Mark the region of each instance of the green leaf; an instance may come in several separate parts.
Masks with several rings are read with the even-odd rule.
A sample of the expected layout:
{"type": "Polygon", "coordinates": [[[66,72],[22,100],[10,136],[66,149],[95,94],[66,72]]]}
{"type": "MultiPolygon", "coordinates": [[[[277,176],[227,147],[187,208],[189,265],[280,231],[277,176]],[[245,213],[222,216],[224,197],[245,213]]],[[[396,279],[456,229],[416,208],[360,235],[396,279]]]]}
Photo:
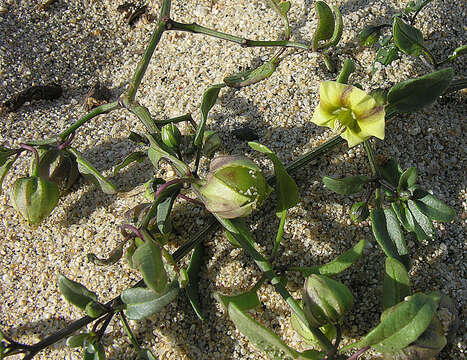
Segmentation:
{"type": "Polygon", "coordinates": [[[452,68],[446,68],[420,77],[415,79],[411,79],[398,83],[391,88],[388,93],[388,103],[394,111],[400,113],[417,111],[430,104],[436,100],[448,87],[453,77],[453,72],[452,68]]]}
{"type": "Polygon", "coordinates": [[[126,304],[126,315],[129,319],[136,320],[140,320],[148,317],[162,310],[167,305],[173,301],[177,296],[180,290],[178,281],[174,281],[168,285],[162,294],[158,294],[151,289],[141,288],[133,288],[124,290],[121,296],[123,303],[126,304]]]}
{"type": "Polygon", "coordinates": [[[274,61],[269,61],[264,63],[260,66],[254,69],[249,70],[241,72],[225,77],[223,81],[227,86],[235,88],[240,88],[255,84],[265,79],[270,77],[275,71],[277,66],[274,61]]]}
{"type": "Polygon", "coordinates": [[[408,188],[413,186],[416,182],[417,176],[417,171],[415,167],[410,167],[403,172],[400,177],[399,182],[397,189],[398,193],[399,192],[408,190],[408,188]]]}
{"type": "Polygon", "coordinates": [[[70,303],[74,305],[83,310],[84,310],[89,302],[97,301],[97,295],[93,292],[89,291],[86,287],[77,282],[71,280],[67,278],[63,275],[59,274],[58,277],[58,286],[60,291],[66,300],[70,303]]]}
{"type": "Polygon", "coordinates": [[[415,204],[412,200],[408,200],[408,208],[413,217],[414,221],[414,228],[417,240],[421,241],[427,239],[432,238],[435,234],[434,228],[431,220],[418,209],[415,204]]]}
{"type": "Polygon", "coordinates": [[[400,175],[401,177],[402,170],[396,160],[392,159],[390,159],[385,162],[382,165],[378,166],[379,170],[379,172],[384,179],[391,185],[394,187],[398,187],[399,183],[400,175]]]}
{"type": "Polygon", "coordinates": [[[333,276],[339,274],[348,268],[357,261],[363,252],[365,244],[365,240],[361,239],[355,246],[348,250],[343,253],[331,261],[325,264],[319,266],[307,267],[293,267],[289,270],[296,270],[302,272],[306,278],[312,274],[318,274],[328,276],[333,276]]]}
{"type": "Polygon", "coordinates": [[[113,194],[117,193],[116,187],[110,182],[90,163],[83,157],[81,153],[79,153],[76,149],[69,147],[68,151],[75,156],[78,167],[79,172],[85,177],[100,187],[104,193],[109,194],[113,194]]]}
{"type": "Polygon", "coordinates": [[[397,260],[390,257],[386,257],[385,271],[383,283],[383,310],[390,308],[404,300],[408,296],[411,294],[410,287],[410,281],[408,273],[405,266],[397,260]]]}
{"type": "Polygon", "coordinates": [[[230,303],[234,303],[241,311],[246,311],[257,307],[261,305],[261,303],[257,294],[258,286],[256,286],[246,292],[235,295],[229,295],[231,296],[221,294],[216,292],[214,295],[217,301],[218,300],[227,310],[230,303]]]}
{"type": "Polygon", "coordinates": [[[343,19],[338,7],[333,5],[333,9],[335,14],[335,24],[332,36],[331,37],[327,42],[320,47],[320,49],[325,49],[329,47],[334,46],[338,44],[342,36],[343,30],[343,19]]]}
{"type": "Polygon", "coordinates": [[[289,23],[288,19],[287,14],[290,8],[291,4],[289,1],[273,0],[266,0],[268,4],[282,19],[286,28],[286,37],[288,38],[290,35],[289,23]]]}
{"type": "Polygon", "coordinates": [[[398,202],[393,202],[391,205],[399,221],[405,229],[409,232],[414,232],[415,230],[414,220],[412,215],[404,203],[398,202]]]}
{"type": "MultiPolygon", "coordinates": [[[[395,45],[391,44],[390,44],[380,48],[376,53],[375,62],[381,63],[382,65],[386,66],[393,62],[395,60],[399,58],[399,54],[398,49],[395,45]]],[[[373,69],[373,73],[376,72],[376,68],[374,66],[373,69]]]]}
{"type": "MultiPolygon", "coordinates": [[[[319,341],[305,324],[300,320],[296,314],[292,312],[290,318],[290,322],[293,328],[301,337],[306,343],[310,345],[315,347],[319,347],[319,341]]],[[[318,329],[331,341],[336,337],[336,327],[332,324],[327,324],[318,329]]]]}
{"type": "Polygon", "coordinates": [[[99,342],[95,342],[93,343],[89,343],[84,350],[84,360],[105,360],[105,351],[103,345],[99,342]]]}
{"type": "Polygon", "coordinates": [[[325,176],[323,179],[323,181],[326,187],[335,192],[342,195],[349,195],[357,193],[363,190],[364,185],[368,183],[371,180],[367,176],[360,175],[347,177],[341,179],[337,179],[325,176]]]}
{"type": "Polygon", "coordinates": [[[322,1],[316,1],[315,4],[316,13],[318,18],[318,25],[313,36],[312,45],[313,52],[319,48],[318,43],[322,40],[327,40],[331,38],[334,32],[335,26],[335,22],[333,14],[330,7],[326,3],[322,1]]]}
{"type": "Polygon", "coordinates": [[[147,158],[147,154],[141,151],[137,151],[130,154],[120,163],[115,166],[113,170],[113,174],[115,177],[117,173],[123,168],[134,162],[136,162],[140,163],[147,158]]]}
{"type": "Polygon", "coordinates": [[[2,185],[5,178],[8,172],[11,168],[11,167],[16,160],[16,157],[12,157],[14,158],[8,158],[4,164],[0,167],[0,196],[2,192],[2,185]]]}
{"type": "Polygon", "coordinates": [[[87,315],[92,318],[97,318],[101,316],[105,313],[106,309],[106,307],[102,304],[96,301],[90,301],[86,306],[84,310],[87,315]]]}
{"type": "Polygon", "coordinates": [[[89,334],[87,333],[81,333],[69,337],[66,341],[66,345],[71,348],[73,348],[82,347],[86,339],[87,340],[89,336],[89,334]]]}
{"type": "Polygon", "coordinates": [[[228,306],[228,312],[230,318],[240,332],[256,347],[267,355],[270,359],[281,360],[298,358],[299,353],[287,346],[282,339],[281,339],[270,330],[265,327],[243,312],[236,304],[231,302],[228,306]]]}
{"type": "Polygon", "coordinates": [[[224,230],[224,233],[227,239],[231,244],[233,246],[236,248],[240,248],[241,246],[239,242],[236,239],[232,233],[226,230],[224,230]]]}
{"type": "Polygon", "coordinates": [[[438,305],[436,301],[430,296],[421,293],[417,293],[410,297],[408,301],[402,302],[389,311],[379,325],[358,342],[341,348],[341,353],[355,347],[360,348],[370,346],[381,353],[395,352],[406,347],[417,339],[427,328],[432,320],[438,305]]]}
{"type": "Polygon", "coordinates": [[[384,212],[388,234],[395,246],[400,260],[408,270],[410,267],[410,260],[406,243],[403,232],[401,228],[399,220],[396,214],[392,208],[385,208],[384,212]]]}
{"type": "Polygon", "coordinates": [[[16,149],[10,149],[6,147],[0,145],[0,167],[3,167],[4,165],[11,156],[16,154],[20,151],[16,149]]]}
{"type": "Polygon", "coordinates": [[[384,211],[380,206],[370,212],[370,217],[372,224],[372,228],[373,234],[376,240],[386,255],[386,256],[395,258],[401,261],[401,257],[399,255],[391,237],[389,234],[387,227],[386,219],[384,211]]]}
{"type": "Polygon", "coordinates": [[[170,218],[173,205],[179,193],[180,187],[174,189],[174,192],[159,204],[157,207],[156,223],[159,230],[162,234],[169,234],[172,230],[171,216],[170,218]]]}
{"type": "Polygon", "coordinates": [[[201,243],[194,248],[187,271],[189,282],[185,289],[186,294],[196,314],[201,321],[205,321],[201,311],[199,291],[198,285],[199,283],[199,274],[200,274],[203,257],[204,249],[201,243]]]}
{"type": "Polygon", "coordinates": [[[417,189],[413,196],[417,198],[413,200],[419,211],[431,219],[445,222],[449,222],[453,220],[455,216],[455,211],[450,207],[443,202],[424,190],[417,189]]]}
{"type": "Polygon", "coordinates": [[[400,17],[395,17],[393,24],[393,30],[394,42],[397,47],[406,54],[414,56],[418,56],[422,54],[424,46],[423,37],[421,31],[414,27],[408,24],[404,23],[400,17]]]}
{"type": "Polygon", "coordinates": [[[404,11],[405,14],[408,14],[412,12],[418,12],[424,7],[434,0],[418,0],[416,1],[409,1],[409,2],[405,8],[404,11]]]}
{"type": "Polygon", "coordinates": [[[380,36],[380,31],[381,27],[379,26],[374,26],[370,25],[365,27],[359,32],[357,36],[359,41],[362,46],[369,47],[373,46],[378,40],[380,36]]]}
{"type": "Polygon", "coordinates": [[[163,292],[167,284],[167,275],[162,258],[160,247],[151,240],[149,239],[137,248],[132,257],[133,265],[137,267],[140,271],[142,273],[145,284],[151,289],[157,293],[163,292]]]}
{"type": "Polygon", "coordinates": [[[298,203],[299,199],[298,187],[292,177],[288,174],[286,169],[279,159],[270,149],[263,145],[255,142],[248,142],[249,146],[253,149],[267,155],[273,163],[276,180],[276,189],[278,201],[277,210],[278,213],[293,207],[298,203]]]}
{"type": "Polygon", "coordinates": [[[197,146],[202,146],[204,132],[207,119],[208,113],[216,102],[221,88],[225,87],[225,84],[215,84],[210,87],[204,92],[201,105],[201,120],[196,133],[194,140],[194,144],[197,146]]]}

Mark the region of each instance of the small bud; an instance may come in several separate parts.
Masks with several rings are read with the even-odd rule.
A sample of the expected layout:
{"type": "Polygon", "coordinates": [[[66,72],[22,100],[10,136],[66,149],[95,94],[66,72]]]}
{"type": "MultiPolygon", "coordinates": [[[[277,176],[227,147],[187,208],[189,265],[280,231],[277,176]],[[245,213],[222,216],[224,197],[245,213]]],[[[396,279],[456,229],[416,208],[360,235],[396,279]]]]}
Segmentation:
{"type": "Polygon", "coordinates": [[[246,157],[240,156],[224,156],[214,159],[211,163],[210,170],[206,182],[200,189],[206,208],[212,213],[224,218],[234,218],[247,216],[256,208],[268,197],[272,190],[258,166],[246,157]]]}
{"type": "Polygon", "coordinates": [[[209,130],[204,132],[203,143],[203,152],[205,156],[210,157],[222,146],[222,141],[217,133],[213,131],[209,130]]]}
{"type": "Polygon", "coordinates": [[[14,207],[31,225],[37,225],[50,214],[57,204],[59,197],[59,189],[57,184],[42,177],[32,176],[33,177],[20,178],[15,181],[10,197],[14,207]]]}
{"type": "Polygon", "coordinates": [[[180,131],[176,125],[172,123],[170,123],[162,127],[161,132],[161,136],[163,143],[172,149],[178,149],[180,145],[182,137],[180,131]]]}
{"type": "Polygon", "coordinates": [[[85,309],[85,313],[90,317],[93,318],[97,318],[99,317],[105,313],[106,309],[103,305],[96,301],[91,301],[86,305],[85,309]]]}
{"type": "Polygon", "coordinates": [[[354,301],[353,296],[347,286],[326,276],[314,274],[307,278],[305,283],[303,295],[304,313],[311,327],[320,327],[326,324],[337,324],[344,314],[350,310],[354,301]]]}
{"type": "Polygon", "coordinates": [[[350,212],[350,216],[353,222],[358,223],[367,219],[369,215],[369,211],[368,206],[366,202],[358,202],[354,204],[353,205],[350,212]]]}

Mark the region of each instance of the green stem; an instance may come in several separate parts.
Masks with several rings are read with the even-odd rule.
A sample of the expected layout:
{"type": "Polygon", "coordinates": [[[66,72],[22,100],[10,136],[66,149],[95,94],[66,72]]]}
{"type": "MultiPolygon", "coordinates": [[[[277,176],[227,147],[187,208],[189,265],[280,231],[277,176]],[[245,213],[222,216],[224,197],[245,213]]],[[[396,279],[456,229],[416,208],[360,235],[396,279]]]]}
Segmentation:
{"type": "Polygon", "coordinates": [[[421,45],[420,45],[422,49],[426,56],[427,56],[434,67],[437,68],[439,65],[434,56],[427,48],[421,45]]]}
{"type": "Polygon", "coordinates": [[[125,315],[124,315],[123,311],[120,311],[119,313],[123,327],[129,338],[131,342],[135,348],[137,352],[141,351],[141,348],[132,331],[127,320],[125,315]]]}
{"type": "Polygon", "coordinates": [[[312,47],[302,43],[285,40],[270,41],[258,40],[252,40],[237,36],[221,32],[199,25],[195,23],[188,24],[184,23],[180,23],[170,19],[167,26],[167,30],[176,30],[189,32],[191,33],[202,34],[229,41],[239,44],[243,47],[287,47],[304,49],[308,50],[312,47]]]}
{"type": "Polygon", "coordinates": [[[155,122],[152,118],[150,113],[148,109],[137,102],[133,100],[128,96],[122,96],[120,99],[120,103],[127,109],[132,113],[137,116],[140,121],[142,122],[149,134],[153,135],[154,134],[160,134],[160,131],[155,122]]]}
{"type": "Polygon", "coordinates": [[[327,338],[318,328],[313,328],[309,327],[308,322],[302,309],[282,283],[280,277],[276,275],[269,261],[254,248],[254,240],[250,232],[247,227],[243,226],[239,223],[240,219],[234,219],[230,220],[217,217],[217,219],[222,226],[233,235],[243,248],[253,259],[259,268],[270,281],[272,285],[302,322],[307,325],[309,329],[318,340],[323,350],[330,354],[335,354],[335,349],[331,342],[327,338]]]}
{"type": "Polygon", "coordinates": [[[271,256],[271,260],[274,259],[281,241],[283,235],[285,223],[287,215],[287,210],[283,210],[281,213],[280,223],[279,226],[271,256]]]}
{"type": "Polygon", "coordinates": [[[187,121],[188,122],[192,123],[193,119],[190,113],[183,115],[173,118],[165,120],[154,120],[154,123],[158,126],[163,126],[170,123],[178,123],[187,121]]]}
{"type": "Polygon", "coordinates": [[[148,67],[153,54],[166,28],[169,21],[171,0],[163,0],[159,20],[157,26],[152,35],[149,43],[145,50],[143,57],[137,67],[134,75],[127,88],[126,93],[130,100],[134,100],[139,86],[148,67]]]}
{"type": "Polygon", "coordinates": [[[379,177],[379,173],[378,168],[376,162],[374,151],[369,139],[364,141],[364,148],[367,154],[371,169],[373,177],[379,177]]]}
{"type": "Polygon", "coordinates": [[[61,141],[65,141],[69,135],[76,131],[79,127],[85,124],[86,122],[99,115],[104,114],[119,108],[120,106],[117,100],[113,102],[109,103],[97,107],[87,114],[80,119],[58,135],[61,141]]]}

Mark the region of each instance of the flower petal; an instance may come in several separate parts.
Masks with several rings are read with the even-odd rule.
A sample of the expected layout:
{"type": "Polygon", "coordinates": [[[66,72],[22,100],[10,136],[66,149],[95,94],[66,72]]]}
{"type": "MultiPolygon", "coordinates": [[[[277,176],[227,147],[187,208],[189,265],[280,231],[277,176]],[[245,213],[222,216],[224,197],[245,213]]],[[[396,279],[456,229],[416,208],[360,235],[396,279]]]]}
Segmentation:
{"type": "Polygon", "coordinates": [[[384,139],[385,135],[385,125],[384,110],[377,114],[361,120],[358,122],[360,126],[362,136],[374,136],[380,139],[384,139]]]}
{"type": "Polygon", "coordinates": [[[321,103],[320,103],[317,108],[316,108],[311,121],[316,124],[320,126],[327,126],[333,129],[334,123],[335,118],[336,120],[336,116],[329,112],[324,109],[321,103]]]}
{"type": "Polygon", "coordinates": [[[368,138],[369,138],[369,136],[365,136],[361,133],[358,134],[353,132],[349,129],[345,129],[347,130],[340,136],[346,140],[347,140],[349,148],[359,144],[368,138]]]}
{"type": "Polygon", "coordinates": [[[348,89],[353,87],[348,85],[332,81],[325,81],[320,83],[320,104],[322,104],[326,110],[330,112],[340,107],[341,107],[341,97],[344,92],[349,91],[348,89]]]}

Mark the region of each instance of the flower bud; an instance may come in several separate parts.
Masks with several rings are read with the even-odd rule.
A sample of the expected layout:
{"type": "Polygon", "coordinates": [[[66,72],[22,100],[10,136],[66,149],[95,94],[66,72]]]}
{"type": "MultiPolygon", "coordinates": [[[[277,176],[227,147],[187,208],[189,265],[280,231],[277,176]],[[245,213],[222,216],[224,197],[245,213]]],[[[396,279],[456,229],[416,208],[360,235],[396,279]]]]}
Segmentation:
{"type": "Polygon", "coordinates": [[[164,126],[163,126],[161,130],[161,134],[162,142],[170,148],[173,149],[177,149],[179,148],[182,137],[180,131],[176,125],[172,123],[170,123],[164,126]]]}
{"type": "Polygon", "coordinates": [[[211,162],[210,169],[206,182],[200,189],[206,208],[212,213],[224,218],[234,218],[247,216],[267,198],[273,189],[268,184],[260,169],[257,165],[247,158],[242,156],[223,156],[215,159],[211,162]]]}
{"type": "Polygon", "coordinates": [[[220,148],[222,144],[222,141],[217,133],[213,131],[209,130],[204,132],[203,141],[203,152],[205,156],[210,157],[214,154],[214,152],[220,148]]]}
{"type": "Polygon", "coordinates": [[[366,202],[357,202],[351,207],[350,216],[353,222],[358,223],[367,219],[369,215],[369,211],[368,206],[366,202]]]}
{"type": "Polygon", "coordinates": [[[314,274],[307,278],[305,283],[303,295],[304,313],[311,327],[320,327],[326,324],[337,324],[344,314],[350,310],[354,301],[353,296],[348,288],[343,284],[326,276],[314,274]]]}
{"type": "Polygon", "coordinates": [[[50,214],[57,204],[59,197],[59,189],[57,184],[42,177],[33,176],[15,180],[11,194],[11,198],[14,208],[32,225],[37,225],[50,214]]]}
{"type": "Polygon", "coordinates": [[[66,191],[73,185],[80,175],[75,158],[71,154],[66,151],[62,151],[55,149],[44,151],[40,156],[38,167],[38,175],[56,183],[61,191],[66,191]]]}

